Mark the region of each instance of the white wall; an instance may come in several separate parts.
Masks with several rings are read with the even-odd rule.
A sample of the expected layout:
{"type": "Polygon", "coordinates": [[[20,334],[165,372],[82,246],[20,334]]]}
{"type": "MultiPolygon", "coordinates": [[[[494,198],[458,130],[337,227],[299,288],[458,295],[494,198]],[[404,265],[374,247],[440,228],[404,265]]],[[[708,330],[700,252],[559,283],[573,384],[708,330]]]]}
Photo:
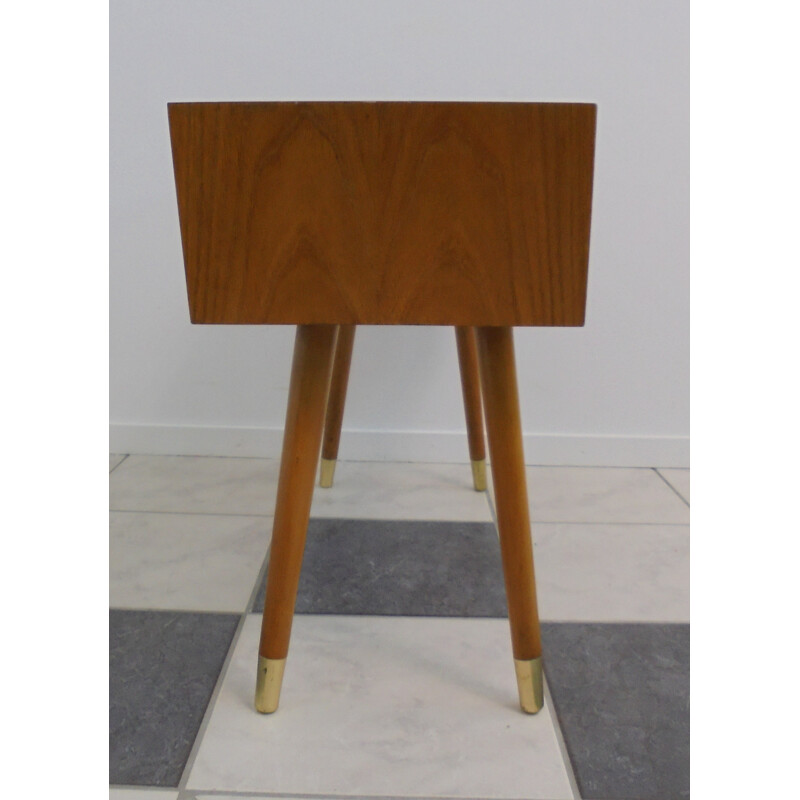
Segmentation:
{"type": "MultiPolygon", "coordinates": [[[[548,2],[412,2],[266,2],[262,0],[172,0],[163,3],[111,0],[110,276],[111,380],[110,392],[111,450],[117,452],[278,455],[294,331],[288,328],[190,326],[188,316],[166,114],[168,101],[306,99],[400,99],[588,101],[599,105],[587,324],[583,329],[517,329],[516,344],[528,463],[688,466],[688,3],[680,0],[552,0],[548,2]]],[[[467,460],[454,336],[447,328],[365,328],[357,334],[340,457],[467,460]]]]}

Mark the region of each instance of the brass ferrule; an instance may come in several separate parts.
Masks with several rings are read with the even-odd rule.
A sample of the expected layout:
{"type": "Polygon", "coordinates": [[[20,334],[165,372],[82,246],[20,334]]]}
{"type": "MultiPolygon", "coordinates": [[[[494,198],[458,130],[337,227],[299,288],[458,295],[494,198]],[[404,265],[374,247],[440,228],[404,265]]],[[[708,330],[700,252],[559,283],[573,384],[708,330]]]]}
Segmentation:
{"type": "Polygon", "coordinates": [[[487,487],[486,464],[485,459],[471,461],[474,489],[477,491],[486,491],[487,487]]]}
{"type": "Polygon", "coordinates": [[[542,708],[544,703],[542,661],[540,656],[539,658],[527,660],[515,660],[515,668],[518,686],[519,698],[521,707],[526,713],[535,714],[542,708]]]}
{"type": "Polygon", "coordinates": [[[323,488],[328,488],[332,487],[333,483],[336,461],[335,459],[328,459],[322,458],[320,465],[320,474],[319,485],[323,488]]]}
{"type": "Polygon", "coordinates": [[[277,709],[280,695],[285,664],[285,659],[268,659],[259,655],[255,700],[256,710],[261,713],[272,713],[277,709]]]}

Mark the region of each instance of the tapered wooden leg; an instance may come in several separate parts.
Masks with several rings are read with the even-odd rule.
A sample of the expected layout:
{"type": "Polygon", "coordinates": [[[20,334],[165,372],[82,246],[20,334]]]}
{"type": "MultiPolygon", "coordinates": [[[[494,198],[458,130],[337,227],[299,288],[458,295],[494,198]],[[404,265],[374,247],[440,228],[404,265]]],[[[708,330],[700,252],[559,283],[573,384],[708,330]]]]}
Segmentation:
{"type": "Polygon", "coordinates": [[[506,327],[484,327],[476,329],[481,382],[493,478],[499,535],[508,603],[512,645],[522,709],[530,714],[536,712],[543,706],[542,655],[526,482],[512,330],[506,327]]]}
{"type": "Polygon", "coordinates": [[[461,326],[455,328],[464,405],[467,428],[468,443],[473,475],[473,484],[476,491],[486,491],[486,477],[485,444],[479,371],[474,328],[461,326]]]}
{"type": "Polygon", "coordinates": [[[266,596],[262,624],[255,704],[258,711],[271,714],[277,708],[284,665],[287,654],[311,504],[317,460],[320,449],[326,400],[330,381],[337,327],[328,325],[302,325],[297,328],[292,368],[282,454],[267,580],[266,596]]]}
{"type": "Polygon", "coordinates": [[[320,469],[320,486],[324,488],[332,487],[337,458],[347,390],[356,325],[339,325],[335,356],[326,413],[320,469]]]}

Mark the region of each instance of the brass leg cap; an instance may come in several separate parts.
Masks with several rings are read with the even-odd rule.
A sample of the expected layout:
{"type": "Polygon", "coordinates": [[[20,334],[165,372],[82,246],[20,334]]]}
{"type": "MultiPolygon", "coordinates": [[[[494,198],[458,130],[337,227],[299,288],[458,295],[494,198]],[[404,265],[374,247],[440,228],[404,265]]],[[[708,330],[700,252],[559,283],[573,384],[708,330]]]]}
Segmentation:
{"type": "Polygon", "coordinates": [[[486,491],[487,487],[486,466],[486,462],[483,460],[474,460],[471,462],[474,488],[477,491],[486,491]]]}
{"type": "Polygon", "coordinates": [[[269,659],[259,656],[255,701],[256,710],[261,713],[272,713],[277,709],[280,695],[285,664],[285,659],[269,659]]]}
{"type": "Polygon", "coordinates": [[[540,657],[535,659],[525,660],[515,660],[515,666],[521,709],[527,713],[534,714],[541,710],[544,703],[543,682],[542,661],[540,657]]]}
{"type": "Polygon", "coordinates": [[[319,485],[323,488],[328,488],[332,487],[336,463],[336,459],[328,459],[322,458],[320,466],[320,476],[319,485]]]}

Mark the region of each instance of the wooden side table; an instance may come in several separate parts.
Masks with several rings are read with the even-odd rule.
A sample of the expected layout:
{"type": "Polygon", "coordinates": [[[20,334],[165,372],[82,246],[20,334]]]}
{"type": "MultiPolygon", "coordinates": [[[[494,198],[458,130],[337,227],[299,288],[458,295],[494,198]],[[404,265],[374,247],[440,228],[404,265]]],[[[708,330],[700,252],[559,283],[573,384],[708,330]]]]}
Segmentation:
{"type": "Polygon", "coordinates": [[[522,710],[534,714],[543,704],[541,649],[512,332],[513,326],[581,326],[585,311],[596,114],[595,105],[570,103],[317,102],[170,103],[169,118],[191,321],[206,324],[288,324],[297,325],[257,673],[256,709],[267,714],[276,710],[288,648],[338,333],[344,343],[357,324],[449,325],[475,334],[519,696],[522,710]]]}

